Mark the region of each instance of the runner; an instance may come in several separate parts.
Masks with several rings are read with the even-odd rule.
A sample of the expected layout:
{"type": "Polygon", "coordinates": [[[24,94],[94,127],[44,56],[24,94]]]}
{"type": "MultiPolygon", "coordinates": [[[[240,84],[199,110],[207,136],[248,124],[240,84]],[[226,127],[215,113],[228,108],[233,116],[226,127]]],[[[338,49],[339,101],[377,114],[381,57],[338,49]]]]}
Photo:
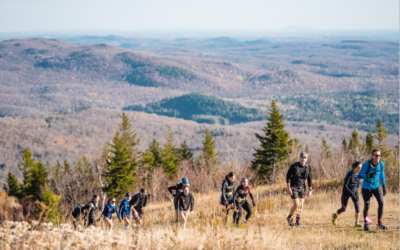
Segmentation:
{"type": "Polygon", "coordinates": [[[180,216],[183,221],[183,226],[185,229],[186,222],[189,216],[189,215],[193,213],[194,202],[194,198],[192,194],[192,193],[189,192],[189,188],[190,187],[186,186],[183,188],[183,192],[177,197],[178,207],[178,212],[180,216]],[[190,207],[190,212],[189,209],[189,205],[190,207]]]}
{"type": "Polygon", "coordinates": [[[383,196],[387,195],[386,194],[386,184],[384,170],[384,163],[380,160],[381,154],[379,149],[374,149],[372,152],[372,158],[363,164],[360,173],[358,174],[358,178],[363,179],[362,188],[362,194],[364,202],[364,207],[363,214],[365,223],[364,226],[364,231],[370,231],[368,223],[373,221],[368,217],[368,213],[370,205],[370,200],[373,194],[378,202],[378,220],[377,229],[385,230],[389,228],[382,224],[382,220],[384,205],[383,196]],[[383,189],[383,194],[380,186],[379,179],[383,189]]]}
{"type": "Polygon", "coordinates": [[[237,211],[235,211],[233,215],[234,222],[237,226],[239,223],[239,221],[242,215],[242,209],[244,209],[247,213],[244,222],[246,225],[248,220],[252,214],[252,208],[248,202],[247,201],[247,195],[249,195],[252,201],[253,208],[255,206],[256,206],[251,190],[251,188],[248,184],[248,179],[244,178],[241,181],[241,185],[239,185],[234,194],[234,205],[237,211]]]}
{"type": "Polygon", "coordinates": [[[120,205],[119,210],[121,214],[121,216],[125,223],[125,225],[124,229],[127,231],[129,231],[130,219],[131,209],[129,201],[130,201],[131,197],[130,192],[126,193],[126,198],[122,201],[120,205]]]}
{"type": "Polygon", "coordinates": [[[178,213],[177,208],[178,210],[177,198],[179,194],[183,192],[183,188],[186,186],[190,187],[189,181],[187,178],[183,178],[182,181],[182,183],[180,183],[174,186],[168,187],[168,191],[174,196],[174,206],[176,213],[176,222],[178,222],[178,213]],[[173,194],[173,190],[175,190],[175,195],[173,194]]]}
{"type": "Polygon", "coordinates": [[[306,192],[305,180],[307,179],[309,189],[307,193],[307,197],[310,197],[312,193],[312,184],[311,167],[307,163],[308,154],[305,152],[301,152],[299,161],[291,165],[287,173],[287,179],[286,177],[287,185],[287,192],[291,197],[293,202],[293,206],[291,207],[289,217],[288,215],[287,220],[290,226],[294,227],[293,219],[293,215],[296,209],[297,210],[296,221],[296,226],[301,227],[300,219],[305,199],[305,190],[306,192]]]}
{"type": "Polygon", "coordinates": [[[81,211],[81,206],[76,206],[70,216],[74,229],[74,231],[77,231],[81,230],[80,221],[81,223],[81,214],[83,214],[82,209],[81,211]]]}
{"type": "Polygon", "coordinates": [[[121,223],[121,219],[120,214],[118,210],[118,208],[116,204],[116,200],[114,197],[110,197],[112,198],[109,198],[108,203],[104,208],[104,209],[98,221],[104,216],[104,221],[108,227],[109,230],[112,230],[113,227],[112,216],[113,213],[116,213],[119,219],[120,224],[121,223]]]}
{"type": "Polygon", "coordinates": [[[355,227],[361,227],[361,224],[359,224],[359,214],[360,216],[359,200],[358,189],[360,184],[360,180],[358,177],[358,173],[360,172],[361,168],[361,164],[360,162],[356,162],[352,164],[352,170],[349,171],[346,176],[344,180],[344,185],[341,198],[341,202],[342,206],[337,212],[332,215],[332,221],[333,225],[337,226],[337,219],[340,214],[346,211],[346,209],[348,202],[349,198],[351,198],[354,204],[355,208],[355,227]]]}
{"type": "Polygon", "coordinates": [[[235,189],[235,176],[233,172],[230,172],[225,178],[222,183],[222,188],[221,190],[222,192],[220,204],[223,206],[226,211],[225,224],[226,224],[229,212],[230,208],[231,209],[233,202],[233,196],[235,189]]]}
{"type": "Polygon", "coordinates": [[[145,207],[147,203],[147,192],[145,188],[141,188],[139,193],[135,194],[129,202],[130,206],[133,211],[133,219],[135,219],[137,224],[140,225],[141,225],[143,217],[143,207],[145,207]]]}
{"type": "Polygon", "coordinates": [[[86,213],[85,218],[85,223],[86,225],[86,220],[88,220],[87,227],[91,226],[95,226],[96,227],[97,225],[95,217],[95,213],[96,214],[99,207],[98,208],[98,203],[100,199],[97,195],[94,195],[92,200],[88,202],[88,204],[84,206],[80,211],[86,213]]]}

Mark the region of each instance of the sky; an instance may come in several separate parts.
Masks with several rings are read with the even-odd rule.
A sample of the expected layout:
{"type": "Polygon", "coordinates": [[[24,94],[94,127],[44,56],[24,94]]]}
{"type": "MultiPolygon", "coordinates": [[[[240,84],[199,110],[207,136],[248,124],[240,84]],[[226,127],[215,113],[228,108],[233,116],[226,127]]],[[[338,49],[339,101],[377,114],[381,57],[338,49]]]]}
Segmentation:
{"type": "Polygon", "coordinates": [[[361,29],[376,30],[399,29],[399,0],[239,0],[99,0],[0,0],[0,32],[51,31],[86,30],[153,31],[186,30],[198,30],[253,31],[278,30],[294,27],[299,27],[322,30],[348,30],[361,29]]]}

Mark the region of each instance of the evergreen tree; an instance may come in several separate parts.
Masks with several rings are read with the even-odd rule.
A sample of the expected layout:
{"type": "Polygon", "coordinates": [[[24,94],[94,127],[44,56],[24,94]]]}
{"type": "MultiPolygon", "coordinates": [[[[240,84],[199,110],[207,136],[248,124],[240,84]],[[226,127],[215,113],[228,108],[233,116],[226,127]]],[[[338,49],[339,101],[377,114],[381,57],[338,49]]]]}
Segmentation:
{"type": "Polygon", "coordinates": [[[329,149],[329,146],[328,146],[326,141],[324,137],[323,138],[321,142],[321,147],[322,153],[321,151],[322,156],[328,158],[326,159],[331,159],[332,155],[329,149]]]}
{"type": "Polygon", "coordinates": [[[39,161],[31,172],[30,175],[30,180],[29,189],[25,191],[26,196],[27,196],[36,200],[43,201],[42,192],[46,187],[46,185],[48,181],[48,176],[49,174],[44,164],[40,161],[39,161]]]}
{"type": "Polygon", "coordinates": [[[352,139],[350,139],[349,142],[348,149],[351,150],[355,147],[352,139]]]}
{"type": "Polygon", "coordinates": [[[256,138],[260,141],[261,145],[259,149],[255,149],[256,153],[252,155],[256,158],[252,161],[252,167],[257,170],[259,176],[265,178],[269,177],[273,183],[275,181],[276,169],[276,164],[286,158],[288,154],[287,149],[289,142],[289,133],[285,129],[286,124],[283,121],[283,116],[280,112],[274,100],[272,100],[270,109],[269,110],[269,117],[266,125],[263,129],[265,135],[263,136],[256,133],[256,138]]]}
{"type": "Polygon", "coordinates": [[[8,194],[9,196],[13,196],[19,199],[21,199],[22,198],[21,193],[21,188],[19,183],[15,175],[10,172],[9,172],[7,177],[5,181],[6,181],[7,184],[4,184],[4,189],[8,194]]]}
{"type": "Polygon", "coordinates": [[[147,166],[148,173],[149,172],[153,172],[154,169],[162,164],[161,159],[161,150],[159,144],[154,137],[152,141],[149,145],[149,148],[145,150],[142,154],[143,163],[147,166]]]}
{"type": "Polygon", "coordinates": [[[108,184],[108,185],[101,188],[108,196],[123,197],[125,193],[133,190],[136,185],[136,181],[134,178],[138,163],[137,162],[136,147],[139,141],[140,140],[136,140],[136,133],[132,130],[130,122],[124,111],[122,114],[122,121],[119,125],[119,130],[114,136],[111,143],[107,143],[108,152],[103,153],[106,157],[106,167],[105,165],[106,172],[104,176],[108,184]]]}
{"type": "Polygon", "coordinates": [[[343,151],[347,151],[348,147],[347,142],[345,138],[343,138],[342,143],[342,149],[343,151]]]}
{"type": "Polygon", "coordinates": [[[136,157],[133,156],[133,151],[131,147],[127,144],[125,138],[120,137],[120,132],[118,131],[112,140],[109,151],[111,153],[108,157],[106,169],[106,173],[104,177],[108,181],[108,186],[103,187],[103,191],[110,197],[123,197],[125,193],[131,191],[135,188],[136,184],[136,180],[134,178],[134,174],[137,168],[136,157]]]}
{"type": "Polygon", "coordinates": [[[176,173],[178,169],[178,159],[176,155],[176,150],[174,142],[174,137],[172,131],[170,127],[168,127],[167,134],[167,138],[165,138],[167,141],[164,146],[164,148],[162,151],[162,160],[161,158],[163,168],[165,173],[167,174],[168,179],[172,180],[174,178],[176,173]]]}
{"type": "Polygon", "coordinates": [[[378,145],[377,145],[380,150],[382,150],[384,146],[383,145],[387,138],[387,131],[384,127],[380,118],[377,123],[374,137],[377,139],[378,143],[378,145]]]}
{"type": "Polygon", "coordinates": [[[365,145],[367,152],[371,153],[374,147],[374,138],[372,134],[371,130],[370,130],[366,137],[365,145]]]}
{"type": "Polygon", "coordinates": [[[182,144],[181,142],[180,148],[177,149],[178,153],[178,156],[180,161],[185,160],[191,161],[193,157],[193,153],[191,148],[186,144],[186,142],[185,140],[182,144]]]}
{"type": "Polygon", "coordinates": [[[21,197],[28,196],[31,180],[31,174],[36,165],[35,160],[36,159],[32,158],[32,153],[27,149],[25,149],[22,156],[22,165],[19,166],[20,171],[22,172],[23,178],[23,182],[21,186],[21,197]]]}
{"type": "Polygon", "coordinates": [[[312,162],[312,157],[311,157],[309,149],[308,144],[306,144],[305,151],[308,155],[308,161],[307,159],[308,164],[310,164],[311,166],[312,162]]]}
{"type": "Polygon", "coordinates": [[[205,132],[205,138],[204,142],[202,142],[203,145],[201,154],[199,158],[199,162],[201,166],[205,168],[208,172],[212,174],[213,177],[215,177],[215,174],[218,169],[219,159],[219,152],[215,152],[215,144],[216,142],[213,137],[210,133],[208,129],[206,129],[205,132]]]}
{"type": "Polygon", "coordinates": [[[359,139],[359,135],[356,129],[354,127],[354,129],[351,135],[351,139],[353,143],[353,149],[352,147],[353,151],[356,147],[357,149],[361,147],[361,143],[359,139]]]}

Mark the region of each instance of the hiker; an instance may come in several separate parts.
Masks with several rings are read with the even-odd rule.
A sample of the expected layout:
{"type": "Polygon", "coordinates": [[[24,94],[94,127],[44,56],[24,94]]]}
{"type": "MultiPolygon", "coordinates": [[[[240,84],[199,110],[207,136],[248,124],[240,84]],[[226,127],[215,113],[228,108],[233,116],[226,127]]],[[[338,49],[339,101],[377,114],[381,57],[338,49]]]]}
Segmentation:
{"type": "Polygon", "coordinates": [[[125,224],[124,229],[127,231],[129,231],[130,220],[131,208],[129,201],[131,200],[131,195],[128,191],[128,193],[126,193],[125,197],[120,204],[119,210],[122,218],[124,220],[125,224]]]}
{"type": "Polygon", "coordinates": [[[252,204],[254,208],[256,205],[251,191],[251,187],[248,184],[248,179],[244,177],[241,181],[241,185],[239,185],[234,194],[234,203],[235,211],[233,215],[234,222],[237,226],[239,223],[239,221],[242,215],[242,209],[244,209],[247,213],[245,218],[244,223],[247,224],[248,220],[252,214],[252,208],[248,202],[247,201],[247,195],[249,195],[252,201],[252,204]]]}
{"type": "Polygon", "coordinates": [[[301,152],[300,155],[299,161],[292,164],[287,172],[287,176],[286,180],[287,184],[287,192],[291,197],[293,202],[293,206],[291,207],[289,216],[287,218],[288,224],[293,227],[295,224],[297,227],[301,227],[300,219],[302,211],[304,204],[306,192],[305,180],[307,179],[309,189],[307,193],[307,197],[310,197],[312,193],[312,184],[311,167],[306,163],[309,155],[305,152],[301,152]],[[293,223],[293,215],[296,209],[297,211],[296,220],[296,224],[293,223]]]}
{"type": "Polygon", "coordinates": [[[229,214],[229,210],[233,208],[232,203],[233,205],[233,195],[235,191],[235,176],[233,172],[230,172],[225,178],[222,183],[222,187],[221,189],[222,193],[220,203],[224,208],[226,211],[225,223],[227,222],[228,214],[229,214]]]}
{"type": "Polygon", "coordinates": [[[183,222],[182,224],[185,229],[186,222],[189,216],[189,215],[193,213],[194,202],[194,198],[192,194],[192,193],[189,192],[189,188],[190,187],[186,186],[183,188],[183,192],[177,197],[178,207],[178,212],[183,222]],[[190,212],[189,209],[189,205],[190,207],[190,212]]]}
{"type": "Polygon", "coordinates": [[[178,184],[174,186],[168,187],[168,191],[173,195],[174,199],[174,206],[176,213],[176,222],[178,222],[178,211],[177,198],[179,195],[179,194],[183,192],[183,188],[186,186],[190,187],[189,181],[188,178],[183,178],[181,183],[178,184]],[[175,190],[175,194],[173,194],[173,190],[175,190]]]}
{"type": "Polygon", "coordinates": [[[70,215],[71,220],[74,228],[74,231],[78,231],[81,230],[80,221],[81,223],[81,215],[83,214],[82,207],[80,206],[76,206],[73,211],[70,215]]]}
{"type": "Polygon", "coordinates": [[[85,216],[85,223],[86,225],[86,220],[88,220],[87,227],[92,226],[97,226],[95,215],[97,213],[98,207],[99,209],[98,203],[100,199],[98,196],[99,195],[94,195],[92,200],[87,203],[80,211],[86,213],[87,216],[85,216]]]}
{"type": "Polygon", "coordinates": [[[109,198],[107,205],[105,205],[104,209],[98,221],[104,216],[104,218],[103,219],[106,224],[110,230],[113,228],[112,215],[114,213],[116,213],[119,219],[120,224],[121,223],[121,219],[120,214],[118,210],[118,208],[116,204],[116,200],[114,197],[110,197],[112,198],[109,198]]]}
{"type": "Polygon", "coordinates": [[[358,178],[358,174],[360,171],[362,166],[360,162],[356,162],[352,164],[352,169],[347,174],[344,180],[344,185],[341,198],[341,202],[342,206],[337,212],[332,214],[332,221],[333,225],[337,226],[337,219],[340,214],[346,211],[347,206],[349,198],[351,198],[354,204],[355,210],[355,227],[361,227],[361,224],[359,224],[359,217],[360,213],[359,200],[358,190],[360,183],[360,179],[358,178]]]}
{"type": "Polygon", "coordinates": [[[139,225],[141,225],[143,217],[143,207],[145,207],[147,203],[147,191],[145,188],[141,188],[139,193],[135,194],[129,202],[130,206],[133,211],[133,219],[137,221],[135,222],[139,225]]]}
{"type": "Polygon", "coordinates": [[[368,223],[373,221],[368,217],[368,213],[370,205],[370,200],[373,194],[378,202],[378,220],[377,229],[385,230],[389,228],[382,224],[382,220],[384,205],[383,196],[387,195],[386,194],[386,184],[384,170],[384,164],[381,160],[381,153],[379,149],[374,149],[372,152],[372,158],[363,164],[361,169],[358,175],[358,178],[363,179],[362,188],[362,195],[364,202],[364,207],[363,214],[365,223],[364,226],[364,231],[370,231],[369,225],[368,223]],[[383,191],[381,190],[379,181],[381,182],[383,191]]]}

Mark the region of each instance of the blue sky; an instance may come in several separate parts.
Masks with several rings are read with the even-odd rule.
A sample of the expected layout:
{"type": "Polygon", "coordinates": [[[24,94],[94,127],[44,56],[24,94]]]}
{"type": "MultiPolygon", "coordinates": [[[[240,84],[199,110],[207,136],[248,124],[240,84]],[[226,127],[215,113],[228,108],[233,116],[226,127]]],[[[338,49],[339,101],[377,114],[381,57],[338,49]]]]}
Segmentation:
{"type": "Polygon", "coordinates": [[[180,30],[202,30],[253,31],[276,30],[294,26],[328,30],[359,29],[399,29],[399,0],[393,0],[272,0],[169,0],[44,0],[0,0],[0,32],[13,32],[42,30],[47,31],[74,30],[109,30],[132,31],[152,30],[157,31],[180,30]]]}

